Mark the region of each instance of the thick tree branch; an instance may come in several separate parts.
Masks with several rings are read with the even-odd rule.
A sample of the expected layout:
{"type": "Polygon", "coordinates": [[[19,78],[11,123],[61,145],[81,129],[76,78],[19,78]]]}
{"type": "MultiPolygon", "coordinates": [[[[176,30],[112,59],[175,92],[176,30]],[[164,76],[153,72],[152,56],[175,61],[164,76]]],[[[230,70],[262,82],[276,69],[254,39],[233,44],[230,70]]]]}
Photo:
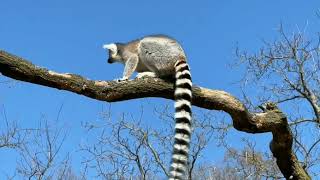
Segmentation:
{"type": "MultiPolygon", "coordinates": [[[[110,102],[120,101],[139,98],[152,97],[159,97],[169,99],[173,99],[173,84],[164,80],[155,78],[136,79],[122,82],[108,81],[99,81],[89,80],[78,75],[72,74],[63,74],[50,71],[44,68],[38,67],[19,57],[10,54],[4,51],[0,51],[0,72],[4,75],[11,78],[32,83],[68,91],[83,95],[98,100],[110,102]]],[[[275,107],[267,109],[267,111],[262,113],[250,113],[240,101],[228,93],[223,91],[206,89],[201,87],[194,86],[192,89],[193,95],[192,104],[196,106],[208,109],[226,111],[232,118],[234,127],[238,130],[250,133],[257,133],[272,132],[273,138],[270,147],[273,154],[277,159],[277,163],[281,171],[286,178],[292,177],[292,179],[311,179],[301,166],[292,150],[292,134],[288,125],[286,117],[280,110],[275,107]]]]}

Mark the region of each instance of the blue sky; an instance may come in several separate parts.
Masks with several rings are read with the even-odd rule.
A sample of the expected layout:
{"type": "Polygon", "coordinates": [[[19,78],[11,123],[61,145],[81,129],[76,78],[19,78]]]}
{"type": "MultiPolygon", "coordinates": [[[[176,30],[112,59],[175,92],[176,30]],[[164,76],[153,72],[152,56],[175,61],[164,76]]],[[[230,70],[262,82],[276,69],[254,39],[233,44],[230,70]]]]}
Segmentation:
{"type": "MultiPolygon", "coordinates": [[[[107,54],[102,48],[102,44],[116,41],[124,42],[150,34],[167,34],[177,39],[185,49],[192,71],[194,84],[214,89],[222,89],[237,96],[241,95],[238,85],[234,84],[241,76],[241,70],[230,69],[228,65],[232,63],[235,58],[234,52],[237,45],[241,48],[251,51],[257,51],[262,45],[262,39],[270,41],[275,40],[277,36],[276,30],[281,22],[288,32],[306,27],[311,34],[319,30],[320,20],[315,15],[320,6],[320,1],[316,0],[305,1],[291,0],[280,0],[260,1],[252,0],[240,1],[232,0],[224,1],[202,0],[197,1],[167,0],[159,1],[141,0],[137,1],[123,0],[116,1],[98,0],[94,1],[74,0],[65,1],[61,0],[47,1],[34,0],[30,1],[1,0],[0,13],[0,48],[30,60],[34,64],[60,72],[68,72],[78,74],[92,79],[109,80],[121,77],[123,67],[119,65],[110,65],[106,63],[107,54]]],[[[99,113],[109,104],[67,92],[31,84],[19,82],[13,85],[1,84],[0,89],[0,108],[5,107],[8,119],[17,120],[26,126],[35,125],[44,114],[49,119],[55,119],[61,105],[63,105],[60,121],[70,127],[70,131],[64,151],[75,152],[82,139],[84,130],[80,128],[82,122],[99,119],[99,113]]],[[[163,103],[170,103],[170,101],[155,99],[149,99],[112,103],[112,109],[115,115],[120,114],[127,107],[133,107],[126,112],[138,112],[140,104],[146,104],[150,102],[163,103]]],[[[0,163],[0,172],[5,171],[14,164],[11,160],[15,157],[13,153],[5,157],[0,156],[0,162],[9,161],[8,164],[0,163]]],[[[220,160],[219,156],[208,152],[208,157],[213,157],[215,162],[220,160]]],[[[77,163],[81,160],[73,156],[74,167],[77,171],[77,163]]],[[[262,140],[269,141],[267,136],[262,136],[262,140]]],[[[1,77],[3,81],[8,79],[1,77]]]]}

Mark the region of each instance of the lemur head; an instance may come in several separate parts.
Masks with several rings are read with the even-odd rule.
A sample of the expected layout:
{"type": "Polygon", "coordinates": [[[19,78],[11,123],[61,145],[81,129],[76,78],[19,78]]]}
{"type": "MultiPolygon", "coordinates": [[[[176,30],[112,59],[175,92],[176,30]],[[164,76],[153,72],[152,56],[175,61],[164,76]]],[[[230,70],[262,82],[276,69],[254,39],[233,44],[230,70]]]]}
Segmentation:
{"type": "Polygon", "coordinates": [[[121,62],[122,62],[122,53],[121,55],[122,44],[120,43],[113,43],[104,45],[103,46],[104,49],[108,49],[109,50],[109,54],[108,63],[121,62]]]}

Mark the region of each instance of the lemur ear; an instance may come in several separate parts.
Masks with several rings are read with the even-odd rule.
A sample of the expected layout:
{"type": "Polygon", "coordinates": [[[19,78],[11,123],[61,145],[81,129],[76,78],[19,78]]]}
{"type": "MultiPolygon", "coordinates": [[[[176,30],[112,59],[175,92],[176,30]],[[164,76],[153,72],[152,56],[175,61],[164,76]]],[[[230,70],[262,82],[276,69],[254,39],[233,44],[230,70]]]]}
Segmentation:
{"type": "Polygon", "coordinates": [[[117,53],[117,48],[116,44],[112,43],[111,44],[107,44],[103,45],[104,50],[105,49],[108,49],[114,53],[117,53]]]}

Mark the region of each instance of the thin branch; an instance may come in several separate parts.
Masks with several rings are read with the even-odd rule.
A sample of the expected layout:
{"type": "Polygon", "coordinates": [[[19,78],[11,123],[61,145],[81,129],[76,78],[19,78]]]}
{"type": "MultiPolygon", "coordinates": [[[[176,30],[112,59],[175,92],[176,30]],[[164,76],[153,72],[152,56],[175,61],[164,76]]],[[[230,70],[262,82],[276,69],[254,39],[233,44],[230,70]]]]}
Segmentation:
{"type": "Polygon", "coordinates": [[[149,141],[148,135],[147,137],[146,135],[145,141],[146,145],[149,149],[153,155],[157,164],[158,164],[164,173],[165,173],[166,177],[169,177],[169,174],[165,167],[163,162],[160,159],[159,155],[155,149],[154,149],[152,145],[149,141]]]}

